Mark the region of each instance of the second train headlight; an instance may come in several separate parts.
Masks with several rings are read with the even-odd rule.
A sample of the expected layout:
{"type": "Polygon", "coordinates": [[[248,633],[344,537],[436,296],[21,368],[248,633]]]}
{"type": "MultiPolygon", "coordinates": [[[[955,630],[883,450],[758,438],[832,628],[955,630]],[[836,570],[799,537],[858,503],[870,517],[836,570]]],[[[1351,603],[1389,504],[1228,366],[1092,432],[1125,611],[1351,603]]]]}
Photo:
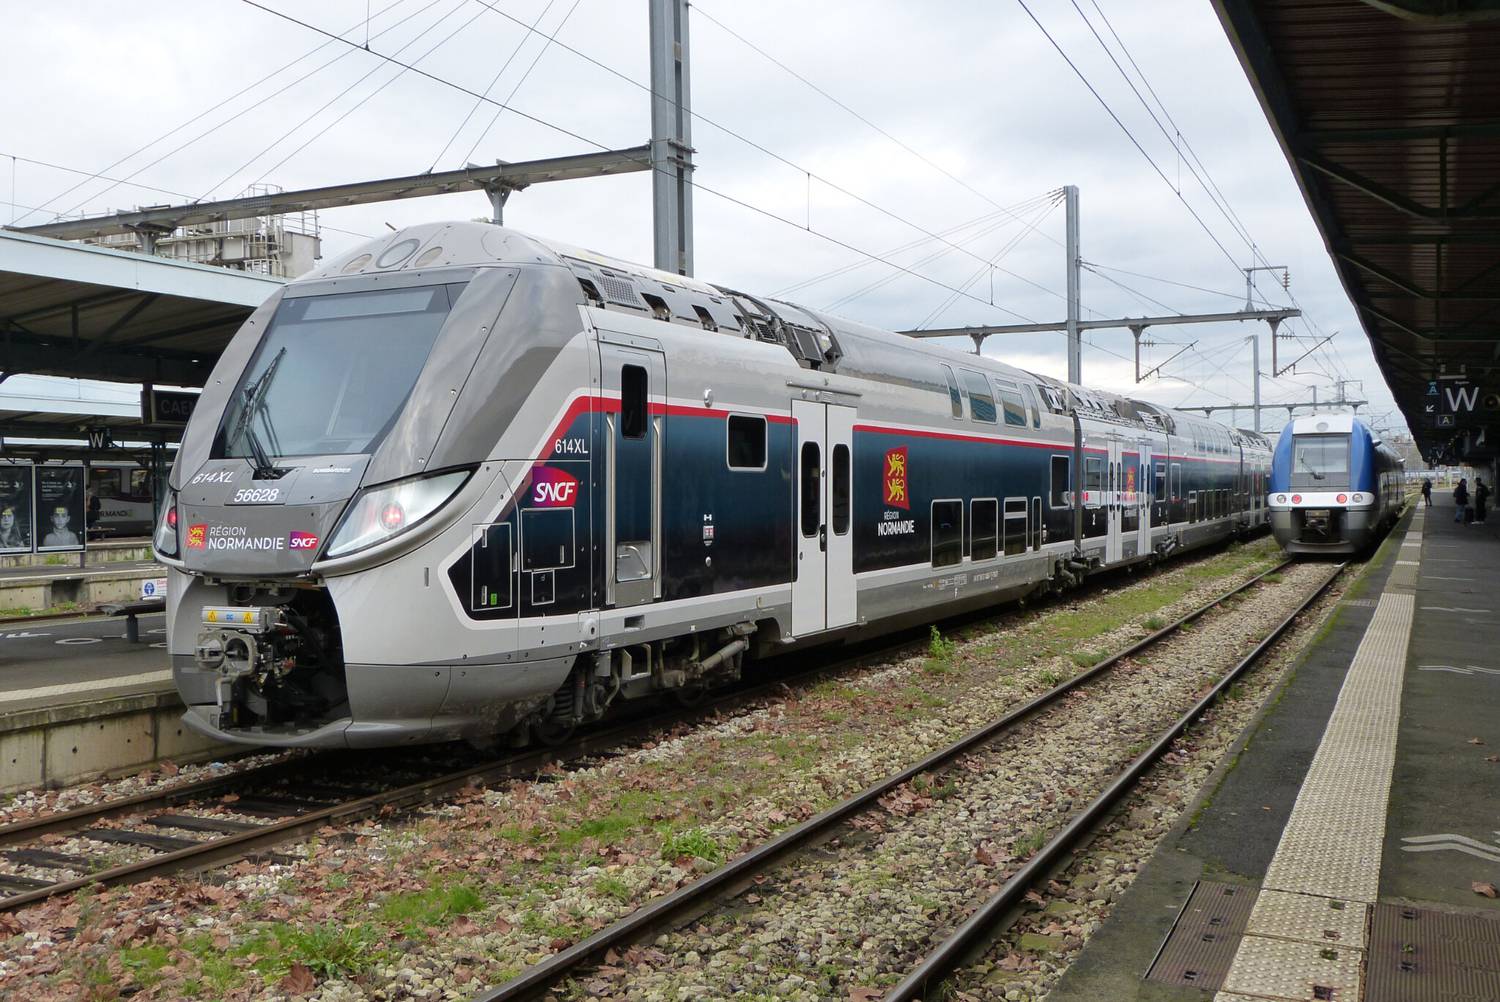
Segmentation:
{"type": "Polygon", "coordinates": [[[472,470],[460,470],[405,480],[361,491],[332,534],[325,558],[344,556],[381,543],[414,527],[435,512],[462,488],[472,474],[472,470]]]}

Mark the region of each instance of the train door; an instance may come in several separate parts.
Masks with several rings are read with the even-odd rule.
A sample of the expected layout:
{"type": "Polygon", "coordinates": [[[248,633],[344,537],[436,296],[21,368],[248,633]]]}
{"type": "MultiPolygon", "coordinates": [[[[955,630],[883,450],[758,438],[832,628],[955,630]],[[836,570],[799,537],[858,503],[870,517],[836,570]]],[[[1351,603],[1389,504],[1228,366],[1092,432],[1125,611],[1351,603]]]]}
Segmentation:
{"type": "Polygon", "coordinates": [[[1152,456],[1149,441],[1143,439],[1139,444],[1139,453],[1137,457],[1135,493],[1134,499],[1137,515],[1137,554],[1142,555],[1151,551],[1152,478],[1152,456]]]}
{"type": "Polygon", "coordinates": [[[665,356],[659,351],[601,342],[601,388],[606,399],[618,395],[619,408],[606,413],[607,466],[606,471],[606,601],[620,607],[649,603],[661,595],[661,494],[664,436],[663,405],[667,396],[665,356]]]}
{"type": "Polygon", "coordinates": [[[1123,493],[1121,489],[1122,449],[1119,438],[1110,438],[1108,444],[1107,474],[1104,500],[1107,524],[1105,561],[1109,563],[1119,561],[1122,556],[1123,493]]]}
{"type": "Polygon", "coordinates": [[[798,400],[792,402],[792,414],[797,427],[795,539],[797,571],[792,590],[792,633],[798,636],[853,624],[857,617],[857,596],[853,571],[852,496],[852,442],[855,408],[798,400]]]}

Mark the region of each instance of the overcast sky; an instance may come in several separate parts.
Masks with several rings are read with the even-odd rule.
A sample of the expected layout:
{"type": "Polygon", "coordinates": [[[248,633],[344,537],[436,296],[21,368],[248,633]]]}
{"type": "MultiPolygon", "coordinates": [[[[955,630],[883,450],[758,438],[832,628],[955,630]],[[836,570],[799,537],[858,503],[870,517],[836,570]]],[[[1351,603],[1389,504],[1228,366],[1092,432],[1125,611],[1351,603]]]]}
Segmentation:
{"type": "MultiPolygon", "coordinates": [[[[1331,398],[1334,377],[1364,381],[1348,388],[1386,428],[1405,430],[1282,154],[1208,0],[1036,0],[1026,3],[1161,170],[1161,177],[1015,0],[933,3],[704,0],[691,13],[693,144],[697,150],[696,275],[752,292],[775,294],[837,269],[860,266],[784,294],[786,298],[893,329],[1064,318],[1063,207],[1048,195],[1068,183],[1081,188],[1081,234],[1084,318],[1229,311],[1243,304],[1248,232],[1266,261],[1290,268],[1291,292],[1307,313],[1279,348],[1283,365],[1325,334],[1342,333],[1282,379],[1270,379],[1270,339],[1264,323],[1152,328],[1142,355],[1149,368],[1196,340],[1156,378],[1134,385],[1129,331],[1092,331],[1084,348],[1084,382],[1172,405],[1250,400],[1250,333],[1261,334],[1264,400],[1331,398]],[[1090,30],[1090,22],[1173,138],[1164,135],[1090,30]],[[1192,169],[1217,186],[1236,221],[1217,208],[1192,169]],[[788,72],[788,68],[858,113],[892,140],[788,72]],[[839,244],[899,262],[909,275],[839,244]]],[[[458,167],[639,145],[649,136],[648,79],[646,3],[614,0],[329,0],[319,4],[263,3],[370,48],[353,48],[239,0],[26,4],[5,2],[8,43],[0,78],[11,97],[0,114],[0,219],[31,225],[54,217],[237,194],[254,182],[296,188],[458,167]],[[565,131],[505,111],[376,57],[391,55],[565,131]],[[603,68],[516,23],[550,33],[603,68]],[[119,186],[58,168],[131,179],[119,186]]],[[[640,262],[652,261],[649,174],[535,186],[510,198],[506,224],[640,262]]],[[[334,255],[394,225],[489,215],[486,197],[470,193],[321,212],[325,255],[334,255]]],[[[1062,335],[992,337],[984,351],[1036,371],[1065,375],[1062,335]]],[[[1286,304],[1278,275],[1256,279],[1266,299],[1286,304]]],[[[4,390],[59,392],[15,379],[4,390]]],[[[1263,427],[1277,431],[1286,414],[1270,412],[1263,427]]]]}

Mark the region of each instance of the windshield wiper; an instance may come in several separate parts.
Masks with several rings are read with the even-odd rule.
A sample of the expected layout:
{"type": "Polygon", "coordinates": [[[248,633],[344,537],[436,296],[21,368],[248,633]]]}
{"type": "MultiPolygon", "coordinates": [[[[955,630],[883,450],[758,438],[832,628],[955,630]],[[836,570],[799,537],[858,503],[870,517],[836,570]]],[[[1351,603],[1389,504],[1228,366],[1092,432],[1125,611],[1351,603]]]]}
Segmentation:
{"type": "Polygon", "coordinates": [[[1325,475],[1319,472],[1312,467],[1305,457],[1300,457],[1300,461],[1305,469],[1311,474],[1314,479],[1320,481],[1325,479],[1325,475]]]}
{"type": "Polygon", "coordinates": [[[254,458],[254,467],[252,475],[254,479],[273,479],[277,473],[270,456],[253,428],[253,421],[262,408],[273,376],[286,352],[286,347],[281,347],[263,372],[243,392],[243,408],[231,436],[231,442],[243,436],[254,458]]]}

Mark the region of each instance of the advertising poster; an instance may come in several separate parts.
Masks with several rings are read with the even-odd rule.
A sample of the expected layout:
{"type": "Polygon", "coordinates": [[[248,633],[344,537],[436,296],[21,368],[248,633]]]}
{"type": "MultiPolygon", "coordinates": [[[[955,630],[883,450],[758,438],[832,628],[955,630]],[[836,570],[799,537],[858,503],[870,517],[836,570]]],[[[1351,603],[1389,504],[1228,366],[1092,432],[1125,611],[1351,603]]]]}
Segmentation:
{"type": "Polygon", "coordinates": [[[34,534],[33,511],[33,467],[29,464],[12,464],[0,463],[0,553],[30,552],[33,548],[34,534]]]}
{"type": "Polygon", "coordinates": [[[85,517],[85,470],[81,466],[36,466],[35,519],[38,551],[78,550],[83,548],[85,517]]]}

